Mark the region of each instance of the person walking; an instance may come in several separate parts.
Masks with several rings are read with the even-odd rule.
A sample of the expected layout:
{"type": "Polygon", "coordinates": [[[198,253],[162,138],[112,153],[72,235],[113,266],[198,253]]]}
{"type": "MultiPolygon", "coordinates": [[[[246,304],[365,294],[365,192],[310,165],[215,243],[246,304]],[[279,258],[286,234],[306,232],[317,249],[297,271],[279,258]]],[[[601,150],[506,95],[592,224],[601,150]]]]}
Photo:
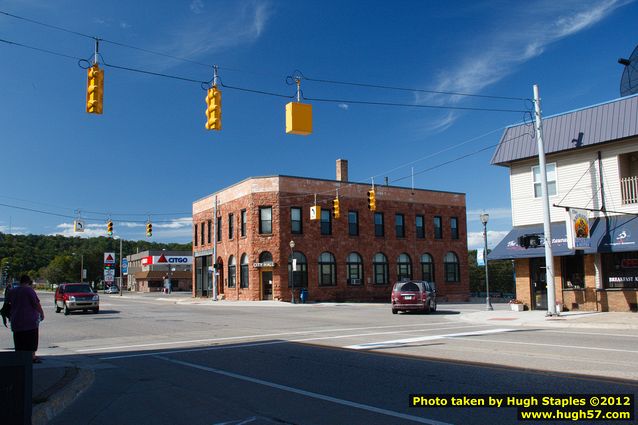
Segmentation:
{"type": "Polygon", "coordinates": [[[37,295],[32,286],[32,281],[29,276],[23,275],[20,279],[20,286],[12,289],[8,295],[8,299],[11,305],[10,319],[14,342],[15,351],[31,351],[33,363],[41,363],[41,361],[35,354],[38,348],[39,334],[39,324],[44,318],[44,313],[37,295]]]}

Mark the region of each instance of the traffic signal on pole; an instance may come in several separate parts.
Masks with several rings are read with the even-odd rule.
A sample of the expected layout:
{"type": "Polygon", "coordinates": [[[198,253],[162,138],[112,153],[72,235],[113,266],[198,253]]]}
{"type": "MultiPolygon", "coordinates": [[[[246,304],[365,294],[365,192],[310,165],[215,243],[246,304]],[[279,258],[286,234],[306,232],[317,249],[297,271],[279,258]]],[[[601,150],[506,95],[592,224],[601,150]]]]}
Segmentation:
{"type": "Polygon", "coordinates": [[[207,107],[206,112],[207,121],[205,127],[208,130],[221,130],[221,91],[218,90],[216,85],[213,85],[213,87],[209,89],[206,98],[207,107]]]}
{"type": "Polygon", "coordinates": [[[376,204],[375,191],[376,190],[372,189],[367,192],[368,203],[368,207],[370,211],[375,211],[376,209],[376,204]]]}
{"type": "Polygon", "coordinates": [[[87,69],[87,85],[86,108],[86,113],[103,114],[103,100],[104,78],[104,71],[100,69],[97,63],[87,69]]]}
{"type": "Polygon", "coordinates": [[[113,223],[110,219],[107,223],[107,232],[108,236],[112,236],[113,234],[113,223]]]}
{"type": "Polygon", "coordinates": [[[146,236],[148,237],[152,237],[152,222],[151,224],[150,222],[146,224],[146,236]]]}
{"type": "Polygon", "coordinates": [[[338,219],[340,216],[340,210],[339,199],[337,198],[336,197],[333,201],[333,218],[338,219]]]}

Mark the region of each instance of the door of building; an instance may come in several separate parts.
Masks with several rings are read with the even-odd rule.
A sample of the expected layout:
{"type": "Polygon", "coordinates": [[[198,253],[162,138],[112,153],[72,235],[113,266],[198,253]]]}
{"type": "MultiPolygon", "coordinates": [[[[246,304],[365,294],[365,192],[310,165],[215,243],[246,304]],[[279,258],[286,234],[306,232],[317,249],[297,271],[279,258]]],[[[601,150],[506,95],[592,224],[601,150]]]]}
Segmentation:
{"type": "Polygon", "coordinates": [[[538,310],[545,310],[548,308],[547,299],[547,288],[546,275],[545,258],[530,258],[530,273],[531,295],[531,309],[538,310]]]}
{"type": "Polygon", "coordinates": [[[272,300],[273,298],[272,291],[272,287],[273,271],[261,271],[261,283],[262,295],[261,300],[272,300]]]}

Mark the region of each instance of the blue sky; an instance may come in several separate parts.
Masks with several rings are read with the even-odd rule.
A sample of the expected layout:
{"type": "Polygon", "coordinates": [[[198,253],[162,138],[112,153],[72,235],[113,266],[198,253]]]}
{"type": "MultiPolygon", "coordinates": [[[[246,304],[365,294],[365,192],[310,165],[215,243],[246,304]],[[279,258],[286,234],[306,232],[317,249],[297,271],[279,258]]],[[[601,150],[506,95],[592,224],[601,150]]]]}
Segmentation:
{"type": "MultiPolygon", "coordinates": [[[[78,61],[0,42],[0,159],[0,231],[18,234],[73,234],[71,217],[79,210],[87,225],[85,236],[106,235],[104,222],[109,215],[115,222],[115,233],[125,239],[144,239],[144,222],[149,215],[154,224],[153,240],[187,242],[191,235],[190,211],[193,201],[250,176],[279,174],[334,179],[336,158],[348,159],[350,180],[382,183],[386,175],[393,185],[410,186],[411,167],[415,168],[415,187],[467,193],[469,249],[481,246],[481,211],[490,212],[489,245],[493,246],[511,229],[508,169],[489,165],[494,148],[456,160],[497,143],[505,126],[523,121],[523,113],[421,108],[416,104],[494,109],[527,110],[530,102],[438,95],[302,81],[302,90],[306,98],[344,100],[339,102],[305,101],[313,104],[314,133],[306,137],[285,134],[285,99],[223,88],[223,131],[205,131],[205,93],[200,84],[105,67],[104,115],[85,114],[86,71],[78,66],[78,61]],[[346,101],[407,103],[416,107],[375,106],[346,101]]],[[[616,59],[628,56],[638,42],[638,6],[635,1],[374,1],[113,1],[97,3],[72,1],[0,0],[0,11],[111,41],[190,60],[181,61],[102,41],[100,48],[104,63],[203,81],[212,79],[212,64],[218,65],[223,84],[287,95],[296,91],[285,79],[299,69],[308,78],[521,98],[532,98],[532,84],[540,84],[543,112],[547,116],[617,98],[622,70],[616,59]]],[[[0,39],[87,59],[93,55],[93,40],[0,14],[0,39]]]]}

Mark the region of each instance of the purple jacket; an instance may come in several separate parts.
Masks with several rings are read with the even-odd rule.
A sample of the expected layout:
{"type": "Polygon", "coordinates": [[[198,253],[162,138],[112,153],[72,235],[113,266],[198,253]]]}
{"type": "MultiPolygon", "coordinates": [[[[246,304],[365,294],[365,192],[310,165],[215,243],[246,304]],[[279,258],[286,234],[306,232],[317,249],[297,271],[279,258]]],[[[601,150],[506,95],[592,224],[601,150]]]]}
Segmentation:
{"type": "Polygon", "coordinates": [[[10,319],[12,331],[17,332],[37,329],[40,321],[40,314],[38,308],[40,301],[35,291],[29,286],[20,286],[9,290],[8,298],[11,303],[11,314],[10,319]]]}

